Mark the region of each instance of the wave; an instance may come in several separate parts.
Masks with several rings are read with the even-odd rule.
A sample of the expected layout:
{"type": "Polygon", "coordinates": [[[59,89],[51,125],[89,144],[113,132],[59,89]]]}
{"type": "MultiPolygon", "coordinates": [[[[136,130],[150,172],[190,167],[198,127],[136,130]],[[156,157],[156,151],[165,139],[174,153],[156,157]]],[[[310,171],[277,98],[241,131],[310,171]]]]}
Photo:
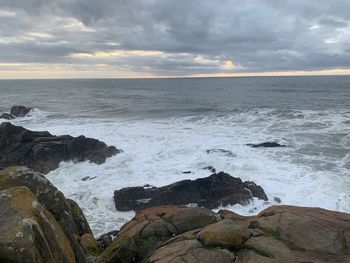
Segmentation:
{"type": "Polygon", "coordinates": [[[337,211],[350,212],[350,178],[349,174],[350,164],[349,149],[350,113],[345,111],[326,111],[263,109],[242,109],[218,115],[194,115],[182,117],[137,119],[83,118],[55,118],[53,114],[34,110],[33,115],[14,121],[18,124],[34,130],[47,130],[54,134],[69,134],[76,136],[81,134],[99,139],[124,150],[124,152],[109,159],[103,165],[96,165],[86,162],[77,164],[62,163],[58,169],[46,175],[67,196],[77,201],[86,214],[95,236],[119,228],[122,224],[133,217],[133,212],[123,213],[116,211],[112,199],[114,190],[124,187],[150,185],[161,186],[185,179],[193,179],[209,176],[211,172],[202,168],[212,165],[218,171],[225,171],[244,180],[253,180],[265,189],[270,201],[262,202],[255,200],[248,206],[233,206],[227,208],[245,215],[252,215],[271,205],[276,204],[274,197],[281,199],[281,204],[308,206],[317,206],[337,211]],[[288,146],[276,149],[254,149],[246,146],[247,143],[256,143],[273,140],[288,146]],[[208,154],[206,149],[225,149],[234,155],[215,153],[208,154]],[[93,179],[84,181],[81,179],[88,176],[93,179]],[[182,171],[191,171],[190,175],[182,171]]]}

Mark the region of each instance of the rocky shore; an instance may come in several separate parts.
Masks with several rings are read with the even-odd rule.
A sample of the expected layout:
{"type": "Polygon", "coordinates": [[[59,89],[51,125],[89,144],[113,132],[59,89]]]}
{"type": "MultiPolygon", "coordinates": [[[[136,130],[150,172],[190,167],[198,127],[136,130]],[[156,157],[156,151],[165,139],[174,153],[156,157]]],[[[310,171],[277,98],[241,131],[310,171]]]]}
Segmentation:
{"type": "Polygon", "coordinates": [[[272,206],[256,216],[244,217],[229,211],[222,210],[216,213],[206,208],[179,206],[159,206],[147,208],[137,212],[136,216],[119,230],[114,232],[114,236],[104,235],[97,242],[82,211],[74,201],[67,198],[40,173],[25,167],[14,166],[0,170],[0,262],[98,262],[102,263],[115,262],[147,262],[151,263],[174,262],[218,262],[222,263],[237,262],[272,262],[334,262],[345,263],[350,262],[350,215],[317,208],[308,208],[288,206],[272,206]]]}
{"type": "MultiPolygon", "coordinates": [[[[0,126],[0,262],[79,262],[111,263],[116,262],[127,263],[138,262],[153,263],[184,262],[188,263],[201,262],[236,263],[329,262],[350,263],[350,215],[318,208],[312,208],[288,206],[272,206],[256,216],[245,217],[226,210],[215,212],[209,209],[239,203],[245,205],[254,197],[267,201],[267,195],[261,187],[253,182],[245,182],[224,172],[218,172],[212,167],[204,168],[213,171],[212,176],[195,180],[186,180],[158,188],[149,186],[121,188],[114,192],[115,207],[120,211],[133,210],[137,211],[136,216],[121,228],[99,237],[94,237],[82,210],[76,202],[65,197],[43,174],[57,168],[61,161],[81,161],[88,160],[97,164],[102,163],[109,157],[121,151],[93,138],[64,136],[54,136],[47,132],[36,132],[4,122],[0,126]]],[[[281,147],[274,144],[265,144],[261,147],[281,147]]]]}

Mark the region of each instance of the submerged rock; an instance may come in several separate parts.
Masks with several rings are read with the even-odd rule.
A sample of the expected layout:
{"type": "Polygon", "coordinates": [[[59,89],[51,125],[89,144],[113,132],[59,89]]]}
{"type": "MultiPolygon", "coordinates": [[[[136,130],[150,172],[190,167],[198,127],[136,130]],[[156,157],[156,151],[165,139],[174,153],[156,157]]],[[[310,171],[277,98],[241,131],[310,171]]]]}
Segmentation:
{"type": "Polygon", "coordinates": [[[229,157],[236,157],[236,155],[232,152],[228,150],[222,149],[209,149],[205,152],[207,152],[207,154],[216,153],[220,153],[225,155],[229,157]]]}
{"type": "Polygon", "coordinates": [[[208,177],[194,180],[184,180],[165,186],[157,188],[131,187],[123,188],[114,192],[114,199],[117,210],[122,211],[137,210],[148,207],[160,205],[184,205],[196,203],[199,206],[210,208],[216,208],[222,205],[225,206],[239,203],[244,204],[248,203],[254,196],[260,199],[267,200],[267,196],[261,187],[252,182],[244,182],[239,178],[235,178],[224,172],[217,173],[215,173],[208,177]]]}
{"type": "Polygon", "coordinates": [[[264,143],[254,144],[247,144],[247,146],[249,146],[253,148],[262,148],[260,147],[269,148],[282,147],[286,147],[286,145],[282,145],[278,143],[274,142],[262,142],[264,143]]]}
{"type": "Polygon", "coordinates": [[[23,165],[43,173],[47,173],[52,170],[56,169],[61,161],[66,161],[70,160],[77,161],[83,161],[88,160],[97,164],[105,162],[106,158],[113,156],[121,151],[112,146],[107,146],[105,143],[98,140],[82,136],[74,137],[68,135],[58,136],[51,135],[49,132],[43,132],[31,131],[19,126],[12,125],[11,123],[5,122],[0,125],[0,167],[5,167],[13,165],[23,165]]]}

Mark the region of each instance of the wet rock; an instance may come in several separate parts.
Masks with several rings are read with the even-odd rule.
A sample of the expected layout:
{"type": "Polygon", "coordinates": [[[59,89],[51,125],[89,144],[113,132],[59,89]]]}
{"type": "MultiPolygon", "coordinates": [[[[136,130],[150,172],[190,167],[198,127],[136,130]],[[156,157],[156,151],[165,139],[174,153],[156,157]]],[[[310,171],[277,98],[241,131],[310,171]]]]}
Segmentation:
{"type": "Polygon", "coordinates": [[[210,171],[213,173],[216,173],[216,169],[212,166],[209,166],[202,168],[210,171]]]}
{"type": "Polygon", "coordinates": [[[260,147],[269,148],[282,147],[286,147],[286,145],[282,145],[278,143],[274,142],[262,142],[264,143],[254,144],[247,144],[247,146],[249,146],[253,148],[262,148],[260,147]]]}
{"type": "Polygon", "coordinates": [[[185,180],[177,182],[173,184],[157,188],[131,187],[121,189],[114,192],[114,199],[117,210],[122,211],[137,210],[152,206],[163,205],[184,205],[196,203],[199,206],[210,208],[216,208],[222,205],[245,204],[249,202],[253,196],[267,201],[267,196],[261,187],[251,182],[244,182],[239,178],[235,178],[224,172],[212,175],[206,178],[202,178],[194,180],[185,180]]]}
{"type": "Polygon", "coordinates": [[[10,112],[10,114],[16,117],[24,117],[33,109],[28,107],[27,107],[19,105],[20,106],[12,106],[10,112]]]}
{"type": "Polygon", "coordinates": [[[57,168],[60,162],[69,160],[78,161],[83,161],[88,160],[97,164],[105,162],[106,158],[111,157],[121,151],[112,146],[108,146],[104,143],[98,140],[82,136],[76,137],[72,137],[67,135],[59,136],[54,136],[47,132],[41,132],[31,131],[19,126],[15,126],[10,123],[5,122],[0,125],[0,167],[4,167],[14,165],[21,165],[26,166],[42,173],[46,173],[57,168]]]}
{"type": "Polygon", "coordinates": [[[207,152],[207,154],[216,153],[220,153],[225,155],[229,157],[236,157],[236,155],[232,152],[228,150],[220,149],[209,149],[205,152],[207,152]]]}
{"type": "Polygon", "coordinates": [[[273,200],[278,203],[281,203],[281,199],[278,197],[274,197],[274,199],[273,200]]]}
{"type": "Polygon", "coordinates": [[[5,113],[4,113],[0,115],[0,119],[4,119],[11,120],[15,118],[16,117],[11,114],[5,113]]]}

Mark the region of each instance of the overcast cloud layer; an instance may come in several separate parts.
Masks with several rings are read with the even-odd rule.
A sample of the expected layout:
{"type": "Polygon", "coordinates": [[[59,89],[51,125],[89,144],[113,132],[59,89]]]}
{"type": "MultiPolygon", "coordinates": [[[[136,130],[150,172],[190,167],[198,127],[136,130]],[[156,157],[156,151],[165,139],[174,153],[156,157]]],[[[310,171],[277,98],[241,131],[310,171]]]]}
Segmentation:
{"type": "Polygon", "coordinates": [[[350,0],[252,0],[240,1],[219,0],[69,0],[0,0],[0,72],[23,70],[44,70],[48,68],[60,70],[110,72],[109,76],[120,77],[138,75],[179,76],[202,74],[224,74],[248,72],[262,72],[328,70],[350,67],[350,0]]]}

